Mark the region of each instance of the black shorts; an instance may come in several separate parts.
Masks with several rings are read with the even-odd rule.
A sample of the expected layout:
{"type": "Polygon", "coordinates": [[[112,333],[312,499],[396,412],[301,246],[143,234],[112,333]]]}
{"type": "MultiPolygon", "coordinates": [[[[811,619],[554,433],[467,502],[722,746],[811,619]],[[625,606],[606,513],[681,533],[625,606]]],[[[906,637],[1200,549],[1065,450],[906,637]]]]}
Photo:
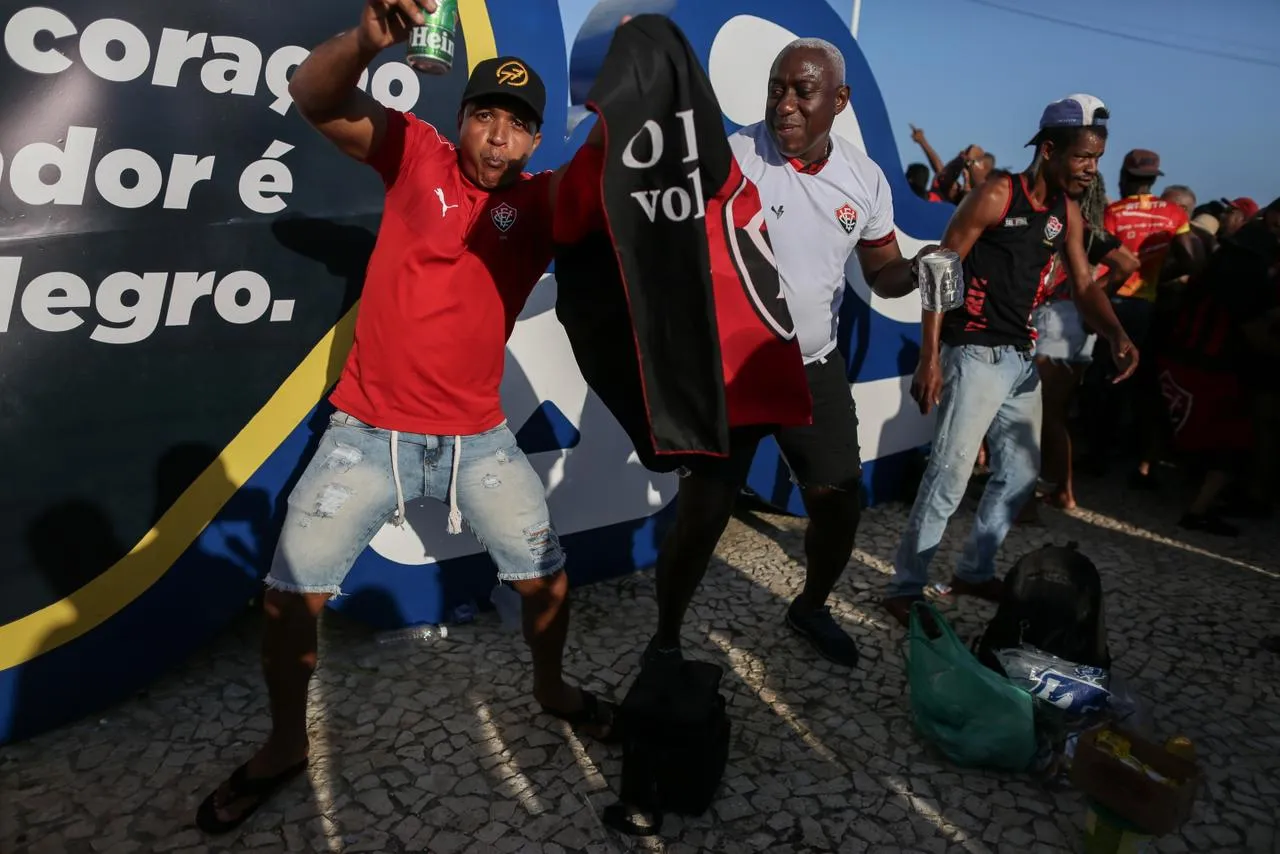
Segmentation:
{"type": "Polygon", "coordinates": [[[813,403],[813,421],[811,425],[784,428],[744,427],[732,430],[730,457],[701,459],[689,467],[689,473],[726,481],[736,488],[744,485],[759,442],[766,435],[774,435],[781,452],[795,479],[802,487],[833,487],[850,491],[858,490],[861,478],[861,462],[858,441],[858,421],[843,356],[836,350],[823,361],[806,365],[805,370],[813,403]]]}

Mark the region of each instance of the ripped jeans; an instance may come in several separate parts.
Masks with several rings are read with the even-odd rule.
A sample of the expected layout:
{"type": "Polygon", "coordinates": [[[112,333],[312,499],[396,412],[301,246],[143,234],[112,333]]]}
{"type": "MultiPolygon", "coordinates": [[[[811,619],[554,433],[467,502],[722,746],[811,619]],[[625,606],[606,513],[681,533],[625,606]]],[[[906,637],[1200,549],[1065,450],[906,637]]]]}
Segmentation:
{"type": "MultiPolygon", "coordinates": [[[[397,514],[397,496],[390,431],[370,426],[340,411],[334,414],[315,454],[289,498],[287,514],[266,583],[270,587],[290,592],[339,594],[346,574],[380,528],[397,514]]],[[[406,501],[429,498],[445,502],[454,497],[465,521],[495,562],[501,581],[520,581],[550,576],[563,569],[564,557],[549,516],[544,487],[505,423],[491,430],[462,438],[455,496],[449,496],[456,437],[400,433],[397,442],[399,479],[406,501]]]]}

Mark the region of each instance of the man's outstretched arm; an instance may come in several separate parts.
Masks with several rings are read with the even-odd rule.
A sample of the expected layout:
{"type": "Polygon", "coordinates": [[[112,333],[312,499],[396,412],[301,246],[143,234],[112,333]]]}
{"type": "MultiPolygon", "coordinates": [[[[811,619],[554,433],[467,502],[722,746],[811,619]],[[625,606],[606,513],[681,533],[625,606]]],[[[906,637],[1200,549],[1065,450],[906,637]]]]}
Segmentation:
{"type": "Polygon", "coordinates": [[[944,168],[944,164],[940,157],[926,138],[924,131],[911,124],[912,131],[911,136],[912,140],[921,148],[927,159],[935,177],[939,176],[942,172],[944,168]]]}
{"type": "MultiPolygon", "coordinates": [[[[317,47],[297,69],[290,81],[289,92],[301,116],[352,158],[366,161],[379,149],[386,132],[386,110],[373,98],[356,87],[360,76],[380,51],[407,39],[412,27],[423,23],[423,11],[414,0],[366,0],[360,23],[356,27],[330,39],[317,47]]],[[[428,13],[436,11],[436,0],[421,0],[428,13]]]]}
{"type": "MultiPolygon", "coordinates": [[[[568,172],[573,160],[573,158],[555,170],[549,182],[550,202],[550,210],[554,212],[557,208],[560,188],[565,176],[568,172]]],[[[583,148],[591,147],[597,149],[603,149],[605,143],[603,121],[597,114],[595,123],[583,144],[583,148]]]]}

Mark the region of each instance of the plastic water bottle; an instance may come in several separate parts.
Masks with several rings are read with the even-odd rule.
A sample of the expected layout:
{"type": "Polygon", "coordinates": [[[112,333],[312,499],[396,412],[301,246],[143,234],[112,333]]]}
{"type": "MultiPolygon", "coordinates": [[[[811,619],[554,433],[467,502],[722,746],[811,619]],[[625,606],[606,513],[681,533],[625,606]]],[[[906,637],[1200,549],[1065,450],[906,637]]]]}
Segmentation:
{"type": "Polygon", "coordinates": [[[522,601],[518,592],[509,585],[500,582],[491,590],[490,600],[499,614],[503,627],[508,630],[516,630],[521,626],[522,601]]]}
{"type": "Polygon", "coordinates": [[[423,624],[379,633],[376,638],[379,645],[388,645],[430,641],[447,637],[448,633],[447,627],[442,625],[423,624]]]}

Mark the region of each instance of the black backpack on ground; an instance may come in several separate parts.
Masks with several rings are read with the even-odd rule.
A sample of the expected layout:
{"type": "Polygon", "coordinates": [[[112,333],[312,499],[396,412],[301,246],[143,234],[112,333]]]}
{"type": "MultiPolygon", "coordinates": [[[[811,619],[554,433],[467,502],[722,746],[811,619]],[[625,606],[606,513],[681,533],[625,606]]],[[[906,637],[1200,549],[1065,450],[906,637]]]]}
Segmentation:
{"type": "Polygon", "coordinates": [[[1099,574],[1093,562],[1078,551],[1076,542],[1065,546],[1047,545],[1025,555],[1016,563],[1005,578],[1003,600],[977,644],[977,656],[984,665],[1003,674],[993,651],[1028,644],[1070,662],[1109,669],[1111,660],[1106,640],[1102,588],[1099,574]]]}
{"type": "Polygon", "coordinates": [[[623,760],[620,802],[605,809],[604,820],[611,826],[631,835],[653,835],[659,833],[664,813],[697,816],[709,809],[721,782],[727,762],[730,728],[724,697],[718,692],[723,670],[712,663],[683,661],[643,668],[622,704],[623,760]],[[642,825],[635,820],[637,811],[652,816],[652,824],[642,825]]]}

